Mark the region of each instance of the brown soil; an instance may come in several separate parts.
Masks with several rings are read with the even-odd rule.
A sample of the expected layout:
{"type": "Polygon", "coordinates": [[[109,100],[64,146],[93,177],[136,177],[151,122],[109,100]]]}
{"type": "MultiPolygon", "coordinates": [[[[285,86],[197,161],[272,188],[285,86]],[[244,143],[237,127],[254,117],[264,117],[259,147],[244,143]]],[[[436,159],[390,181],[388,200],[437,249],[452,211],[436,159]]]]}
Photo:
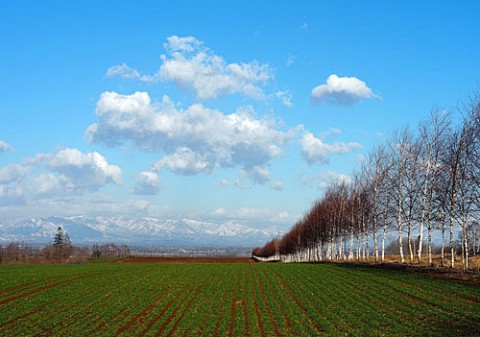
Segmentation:
{"type": "Polygon", "coordinates": [[[442,268],[440,257],[435,256],[433,262],[434,266],[432,267],[423,264],[415,263],[411,264],[407,262],[401,265],[399,257],[389,256],[384,264],[374,262],[374,261],[371,257],[369,261],[357,261],[353,262],[349,261],[326,261],[320,263],[333,263],[354,265],[361,266],[367,266],[372,268],[398,270],[408,272],[421,273],[429,275],[436,278],[451,279],[460,281],[464,283],[480,286],[480,270],[478,266],[480,266],[480,256],[476,256],[470,259],[470,265],[473,269],[467,270],[462,269],[461,260],[456,262],[456,267],[453,269],[449,267],[449,261],[446,261],[446,266],[442,268]]]}
{"type": "Polygon", "coordinates": [[[234,257],[131,257],[125,259],[119,260],[118,263],[253,263],[253,260],[250,258],[234,257]]]}

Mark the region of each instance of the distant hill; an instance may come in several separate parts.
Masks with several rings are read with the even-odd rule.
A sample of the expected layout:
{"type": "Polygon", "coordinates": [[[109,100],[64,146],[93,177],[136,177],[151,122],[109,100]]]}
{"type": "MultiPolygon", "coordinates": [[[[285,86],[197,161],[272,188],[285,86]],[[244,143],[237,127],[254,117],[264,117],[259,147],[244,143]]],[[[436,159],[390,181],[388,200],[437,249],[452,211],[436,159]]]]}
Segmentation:
{"type": "Polygon", "coordinates": [[[58,227],[61,226],[74,243],[115,242],[139,245],[144,244],[203,246],[207,245],[232,246],[240,246],[249,247],[263,244],[277,233],[273,228],[260,230],[232,221],[217,223],[188,219],[172,220],[163,220],[152,217],[133,218],[120,216],[106,217],[101,216],[97,217],[76,216],[68,217],[30,218],[10,224],[0,224],[0,242],[23,241],[30,243],[47,243],[51,241],[58,227]]]}

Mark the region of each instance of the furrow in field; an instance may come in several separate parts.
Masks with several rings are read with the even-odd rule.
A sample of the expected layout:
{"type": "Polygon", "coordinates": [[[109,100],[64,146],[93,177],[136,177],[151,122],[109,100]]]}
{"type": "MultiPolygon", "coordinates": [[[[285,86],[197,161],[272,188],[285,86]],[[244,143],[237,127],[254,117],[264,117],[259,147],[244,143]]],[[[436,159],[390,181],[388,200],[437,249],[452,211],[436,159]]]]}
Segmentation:
{"type": "Polygon", "coordinates": [[[273,282],[266,282],[267,284],[267,290],[271,295],[273,299],[274,303],[277,308],[279,308],[284,320],[286,323],[288,331],[288,335],[298,335],[298,333],[294,331],[294,327],[291,320],[290,319],[284,308],[284,305],[280,302],[276,291],[273,287],[273,282]]]}
{"type": "MultiPolygon", "coordinates": [[[[213,314],[212,310],[208,310],[208,311],[203,307],[203,303],[207,299],[204,297],[202,297],[202,303],[199,304],[199,308],[200,308],[206,311],[206,313],[199,328],[197,335],[202,335],[208,320],[212,315],[213,314]]],[[[217,299],[217,297],[219,293],[222,288],[224,282],[225,282],[223,278],[222,277],[221,281],[216,288],[212,298],[212,302],[217,299]]],[[[184,336],[188,336],[189,332],[193,328],[191,324],[190,326],[184,334],[184,336]]]]}
{"type": "Polygon", "coordinates": [[[259,274],[255,272],[255,277],[257,281],[262,299],[265,307],[269,315],[271,322],[273,326],[275,336],[281,336],[277,324],[276,319],[273,314],[268,301],[266,297],[265,292],[263,288],[262,282],[258,275],[259,274]]]}
{"type": "MultiPolygon", "coordinates": [[[[303,303],[304,309],[300,307],[291,295],[285,288],[285,287],[273,270],[269,269],[266,273],[266,277],[272,287],[278,296],[279,302],[283,304],[285,311],[290,318],[295,329],[294,330],[295,334],[307,335],[308,336],[318,334],[317,328],[313,325],[312,320],[314,320],[321,328],[327,334],[332,331],[336,331],[335,327],[331,322],[328,317],[324,317],[322,312],[318,313],[319,317],[313,318],[310,314],[310,316],[305,315],[304,310],[311,312],[311,308],[307,308],[304,301],[303,303]]],[[[299,299],[300,302],[302,299],[299,299]]]]}
{"type": "MultiPolygon", "coordinates": [[[[104,307],[102,312],[98,312],[96,316],[89,322],[89,329],[85,331],[85,336],[96,335],[101,331],[105,333],[109,331],[108,326],[114,326],[119,323],[127,321],[129,313],[128,311],[135,307],[136,303],[145,298],[145,294],[140,291],[136,291],[134,299],[129,299],[124,305],[124,301],[119,302],[115,301],[114,303],[104,307]],[[112,310],[109,316],[106,312],[107,307],[112,310]]],[[[135,290],[142,289],[145,284],[158,282],[154,274],[147,274],[147,277],[144,277],[137,280],[140,285],[133,285],[135,290]],[[148,280],[153,279],[152,282],[148,280]]],[[[125,289],[119,289],[119,293],[123,291],[125,294],[132,287],[132,283],[125,284],[125,289]]],[[[159,291],[152,294],[151,296],[155,296],[156,294],[165,289],[160,289],[159,291]]],[[[114,332],[111,332],[110,335],[114,332]]]]}
{"type": "Polygon", "coordinates": [[[17,317],[15,317],[5,322],[3,322],[0,326],[0,331],[3,331],[11,326],[12,326],[16,325],[18,321],[29,317],[43,310],[43,308],[37,308],[37,309],[30,311],[24,314],[17,317]]]}
{"type": "Polygon", "coordinates": [[[86,275],[82,277],[75,278],[52,284],[42,287],[26,292],[20,294],[0,301],[0,305],[3,305],[19,299],[25,297],[56,287],[72,282],[91,277],[98,275],[99,274],[89,274],[91,275],[86,275]]]}
{"type": "MultiPolygon", "coordinates": [[[[196,284],[193,284],[193,286],[191,286],[194,282],[193,278],[180,290],[178,292],[166,305],[161,312],[157,315],[151,320],[149,322],[145,328],[139,333],[135,336],[141,337],[145,336],[145,335],[165,314],[172,306],[175,302],[180,296],[184,295],[185,292],[187,292],[187,289],[194,288],[196,284]]],[[[160,334],[164,332],[165,325],[164,327],[163,323],[159,330],[160,334]]],[[[181,301],[179,305],[182,305],[186,298],[185,296],[181,301]]]]}
{"type": "Polygon", "coordinates": [[[247,298],[246,294],[247,290],[246,267],[243,270],[243,277],[242,298],[242,308],[244,320],[244,324],[245,332],[246,336],[249,337],[251,336],[249,329],[248,311],[247,308],[247,298]]]}
{"type": "MultiPolygon", "coordinates": [[[[361,281],[349,282],[349,278],[342,277],[334,270],[330,271],[328,278],[323,278],[321,283],[315,276],[317,269],[313,267],[302,275],[302,280],[306,281],[318,295],[316,299],[321,300],[325,306],[335,308],[335,312],[329,311],[330,314],[336,317],[334,320],[340,322],[357,322],[362,322],[362,325],[377,327],[382,329],[389,327],[393,324],[401,331],[403,324],[398,324],[400,313],[397,307],[392,306],[390,302],[385,300],[383,296],[370,286],[363,286],[366,284],[364,280],[361,281]],[[325,293],[335,293],[335,300],[329,297],[325,298],[325,293]],[[341,292],[335,291],[340,284],[343,287],[341,292]],[[358,303],[364,304],[358,307],[358,303]]],[[[348,326],[353,329],[352,325],[348,326]]]]}
{"type": "Polygon", "coordinates": [[[237,271],[233,290],[232,295],[232,302],[230,308],[230,317],[229,330],[227,336],[231,336],[230,337],[234,336],[235,320],[235,311],[237,303],[236,302],[236,296],[239,277],[238,272],[237,271]]]}
{"type": "Polygon", "coordinates": [[[163,299],[166,294],[173,288],[182,281],[182,279],[178,279],[176,283],[171,285],[166,289],[158,296],[146,307],[138,314],[133,317],[129,322],[120,328],[115,332],[115,336],[118,336],[123,333],[127,331],[131,332],[132,329],[137,329],[133,327],[133,326],[137,324],[141,321],[142,317],[144,318],[145,316],[153,310],[159,301],[163,299]]]}
{"type": "MultiPolygon", "coordinates": [[[[297,297],[294,293],[290,287],[277,271],[273,271],[283,286],[284,290],[285,288],[291,297],[296,303],[303,313],[308,318],[319,334],[323,334],[325,333],[324,329],[320,326],[318,324],[305,307],[297,297]]],[[[320,311],[319,313],[322,317],[328,321],[320,311]]]]}
{"type": "MultiPolygon", "coordinates": [[[[198,287],[193,296],[189,301],[183,311],[179,318],[176,320],[171,330],[168,334],[168,336],[173,336],[174,333],[192,305],[197,298],[199,294],[204,287],[206,283],[208,283],[211,278],[211,276],[209,276],[205,282],[198,287]]],[[[175,317],[176,311],[178,311],[181,307],[182,304],[183,306],[183,301],[179,305],[164,324],[165,328],[168,325],[169,321],[173,319],[175,317]]],[[[162,327],[159,331],[159,333],[162,329],[162,327]]],[[[158,337],[158,332],[157,335],[158,337]]]]}
{"type": "Polygon", "coordinates": [[[222,317],[224,313],[225,304],[227,300],[228,293],[229,287],[229,282],[226,282],[225,287],[220,306],[219,310],[217,314],[217,318],[215,323],[215,327],[214,336],[218,337],[219,335],[220,326],[222,317]]]}
{"type": "MultiPolygon", "coordinates": [[[[264,337],[266,337],[266,335],[263,322],[262,317],[260,313],[258,302],[255,290],[255,282],[252,281],[251,285],[252,297],[254,301],[255,314],[256,314],[259,326],[261,336],[264,337]]],[[[256,272],[255,270],[254,274],[256,272]]]]}
{"type": "MultiPolygon", "coordinates": [[[[65,334],[71,333],[80,329],[86,325],[90,328],[104,317],[95,311],[104,306],[113,307],[108,304],[110,299],[120,297],[124,298],[130,295],[129,290],[136,289],[141,285],[142,279],[136,278],[132,280],[132,276],[136,276],[136,272],[130,272],[115,276],[115,284],[110,284],[109,279],[102,279],[100,283],[92,284],[81,289],[81,294],[79,290],[75,292],[78,299],[75,303],[70,303],[70,308],[66,310],[74,313],[73,315],[69,315],[62,322],[63,326],[54,333],[62,334],[62,331],[68,330],[65,334]],[[90,305],[83,306],[88,303],[90,305]],[[90,322],[87,324],[84,322],[90,322]]],[[[129,301],[130,305],[137,300],[129,301]]],[[[58,313],[58,309],[54,312],[58,313]]]]}
{"type": "Polygon", "coordinates": [[[211,299],[206,296],[202,296],[201,301],[195,309],[194,313],[196,317],[201,317],[198,313],[204,313],[203,317],[200,324],[198,324],[198,331],[195,327],[195,322],[191,322],[187,330],[185,331],[184,336],[191,336],[189,335],[203,336],[204,331],[208,321],[214,313],[212,309],[214,301],[218,298],[218,295],[223,286],[226,281],[222,276],[218,282],[219,283],[210,284],[210,286],[213,286],[215,290],[211,299]],[[207,304],[209,308],[206,311],[207,304]],[[189,332],[195,330],[191,334],[189,332]],[[212,302],[208,302],[209,299],[212,302]]]}
{"type": "Polygon", "coordinates": [[[24,291],[39,284],[40,283],[46,283],[46,282],[58,279],[65,278],[69,278],[75,276],[82,276],[86,274],[84,273],[70,273],[66,275],[60,275],[52,276],[24,283],[11,287],[3,289],[0,289],[0,296],[10,296],[6,293],[10,293],[18,291],[16,290],[24,291]]]}

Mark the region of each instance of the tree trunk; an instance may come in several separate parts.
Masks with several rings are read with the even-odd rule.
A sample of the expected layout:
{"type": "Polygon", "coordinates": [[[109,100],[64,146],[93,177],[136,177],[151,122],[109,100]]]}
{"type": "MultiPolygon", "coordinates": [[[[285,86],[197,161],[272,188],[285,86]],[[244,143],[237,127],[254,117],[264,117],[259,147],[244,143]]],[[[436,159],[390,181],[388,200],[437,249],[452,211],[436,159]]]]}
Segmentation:
{"type": "Polygon", "coordinates": [[[350,246],[348,259],[351,260],[354,258],[354,234],[353,227],[352,225],[350,236],[350,246]]]}
{"type": "Polygon", "coordinates": [[[411,215],[409,218],[407,229],[407,239],[409,251],[410,259],[410,263],[413,264],[414,260],[414,255],[412,247],[411,236],[411,215]]]}
{"type": "Polygon", "coordinates": [[[427,228],[428,230],[428,260],[429,266],[433,266],[432,259],[432,232],[431,227],[429,224],[427,228]]]}
{"type": "Polygon", "coordinates": [[[442,240],[441,257],[441,266],[444,267],[445,265],[445,245],[446,241],[445,236],[445,228],[444,223],[441,219],[442,236],[442,240]]]}
{"type": "Polygon", "coordinates": [[[386,238],[387,226],[385,223],[383,227],[382,244],[382,263],[385,263],[385,244],[386,238]]]}

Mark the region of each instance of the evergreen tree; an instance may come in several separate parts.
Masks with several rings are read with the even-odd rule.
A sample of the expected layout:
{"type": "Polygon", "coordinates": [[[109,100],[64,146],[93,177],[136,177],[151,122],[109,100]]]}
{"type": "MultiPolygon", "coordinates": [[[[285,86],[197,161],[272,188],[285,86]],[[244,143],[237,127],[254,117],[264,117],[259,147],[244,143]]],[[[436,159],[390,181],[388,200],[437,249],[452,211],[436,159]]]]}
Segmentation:
{"type": "Polygon", "coordinates": [[[61,226],[60,225],[57,229],[57,233],[55,235],[53,245],[56,249],[57,247],[59,248],[63,247],[64,243],[64,236],[63,231],[61,226]]]}

